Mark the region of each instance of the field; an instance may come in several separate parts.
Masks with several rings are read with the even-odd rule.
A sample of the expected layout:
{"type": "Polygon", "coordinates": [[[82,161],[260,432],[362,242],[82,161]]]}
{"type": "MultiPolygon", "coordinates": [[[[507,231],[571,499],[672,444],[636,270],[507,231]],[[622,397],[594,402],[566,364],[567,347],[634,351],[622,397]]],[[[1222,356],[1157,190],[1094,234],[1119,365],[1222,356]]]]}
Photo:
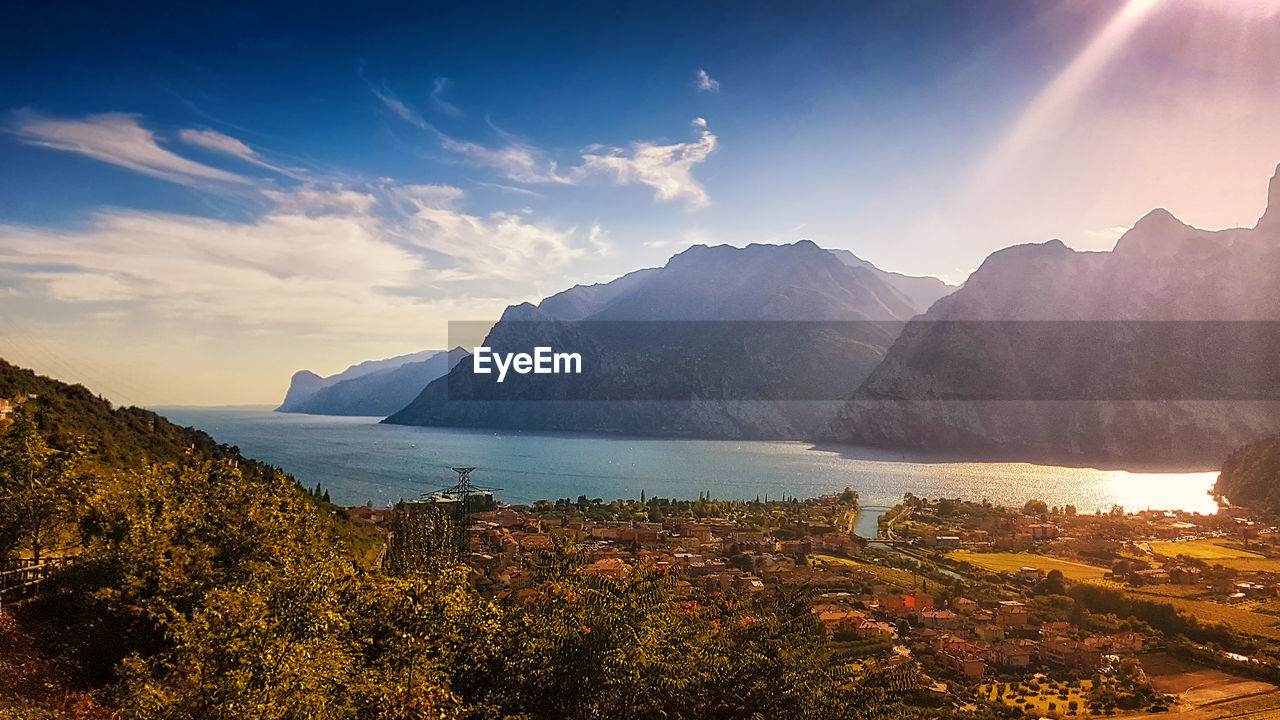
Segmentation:
{"type": "Polygon", "coordinates": [[[1203,539],[1187,541],[1152,541],[1148,543],[1153,553],[1173,557],[1180,555],[1185,555],[1212,563],[1216,561],[1232,558],[1263,558],[1261,555],[1238,548],[1228,541],[1203,539]]]}
{"type": "Polygon", "coordinates": [[[964,562],[998,573],[1009,573],[1016,572],[1023,567],[1034,567],[1046,573],[1052,570],[1060,570],[1068,580],[1092,580],[1101,579],[1108,571],[1100,567],[1029,553],[982,553],[965,550],[958,550],[948,553],[947,557],[955,561],[964,562]]]}
{"type": "Polygon", "coordinates": [[[1088,580],[1092,584],[1120,591],[1133,598],[1168,604],[1202,622],[1225,623],[1238,632],[1280,641],[1280,603],[1254,600],[1230,604],[1199,599],[1195,596],[1204,595],[1206,591],[1200,587],[1172,585],[1132,587],[1120,582],[1104,579],[1088,580]]]}
{"type": "Polygon", "coordinates": [[[818,563],[833,565],[840,565],[871,573],[884,583],[905,589],[912,589],[918,585],[916,578],[911,572],[874,563],[860,562],[852,559],[820,554],[810,556],[818,563]]]}
{"type": "Polygon", "coordinates": [[[1034,683],[1035,690],[1032,682],[983,684],[978,687],[978,697],[988,701],[1001,703],[1040,715],[1057,712],[1068,713],[1071,709],[1071,703],[1076,703],[1077,714],[1084,715],[1087,708],[1088,695],[1095,680],[1081,680],[1078,687],[1068,687],[1066,683],[1052,680],[1041,680],[1034,683]]]}
{"type": "Polygon", "coordinates": [[[1220,540],[1195,540],[1182,542],[1162,541],[1155,541],[1148,543],[1152,552],[1169,557],[1175,557],[1181,554],[1202,560],[1212,565],[1218,564],[1244,572],[1280,572],[1280,558],[1270,558],[1242,549],[1230,541],[1220,540]]]}
{"type": "MultiPolygon", "coordinates": [[[[1246,607],[1206,601],[1166,596],[1156,598],[1148,596],[1142,599],[1155,600],[1169,604],[1184,613],[1191,615],[1201,622],[1214,622],[1227,624],[1235,631],[1275,640],[1280,640],[1280,619],[1274,616],[1252,611],[1246,607]]],[[[1141,598],[1143,593],[1131,593],[1141,598]]]]}
{"type": "Polygon", "coordinates": [[[1153,685],[1158,691],[1179,696],[1179,705],[1187,714],[1199,717],[1243,717],[1254,718],[1275,717],[1280,704],[1275,685],[1233,675],[1222,671],[1186,662],[1161,653],[1153,653],[1141,657],[1141,663],[1153,685]],[[1234,706],[1221,714],[1213,713],[1210,708],[1234,706]]]}
{"type": "Polygon", "coordinates": [[[1185,585],[1156,585],[1132,586],[1125,582],[1107,579],[1089,580],[1090,584],[1101,586],[1120,591],[1130,595],[1141,596],[1150,596],[1145,599],[1160,600],[1167,598],[1178,598],[1193,599],[1209,594],[1208,590],[1201,586],[1185,585]]]}

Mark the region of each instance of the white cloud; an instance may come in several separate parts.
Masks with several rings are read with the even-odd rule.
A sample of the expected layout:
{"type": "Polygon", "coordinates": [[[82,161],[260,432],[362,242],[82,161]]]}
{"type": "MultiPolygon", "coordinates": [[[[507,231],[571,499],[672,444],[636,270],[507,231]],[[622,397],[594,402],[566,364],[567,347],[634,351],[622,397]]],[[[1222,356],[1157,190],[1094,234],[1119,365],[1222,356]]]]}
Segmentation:
{"type": "MultiPolygon", "coordinates": [[[[390,92],[365,81],[372,93],[401,118],[433,135],[445,150],[455,154],[468,164],[491,170],[508,180],[524,184],[552,184],[573,185],[592,175],[608,176],[621,185],[640,183],[653,187],[657,201],[685,200],[690,207],[701,207],[710,203],[706,191],[691,175],[692,167],[704,161],[716,147],[717,137],[706,130],[707,124],[705,118],[695,118],[691,123],[703,131],[696,142],[662,145],[646,142],[633,142],[629,149],[597,145],[589,146],[581,153],[581,164],[562,172],[556,161],[544,150],[520,141],[510,134],[498,130],[506,144],[495,147],[451,137],[434,127],[390,92]]],[[[706,81],[718,89],[718,84],[707,76],[706,81]]]]}
{"type": "Polygon", "coordinates": [[[604,256],[608,255],[612,249],[611,243],[609,241],[608,234],[597,222],[590,227],[587,240],[590,245],[599,255],[604,256]]]}
{"type": "Polygon", "coordinates": [[[624,185],[638,183],[653,187],[657,201],[671,201],[683,199],[689,207],[696,208],[709,205],[709,198],[704,188],[692,175],[692,167],[705,161],[716,148],[717,137],[704,129],[697,141],[663,145],[645,142],[633,143],[628,150],[614,147],[593,147],[583,154],[583,165],[576,170],[582,174],[599,173],[611,176],[618,183],[624,185]]]}
{"type": "Polygon", "coordinates": [[[451,84],[450,80],[445,77],[437,77],[434,81],[430,99],[434,108],[438,111],[455,118],[465,118],[466,114],[456,106],[444,99],[443,95],[448,89],[451,84]]]}
{"type": "Polygon", "coordinates": [[[711,92],[719,92],[720,88],[720,83],[709,75],[705,69],[699,69],[696,73],[697,86],[700,91],[711,92]]]}
{"type": "Polygon", "coordinates": [[[212,151],[235,157],[244,161],[296,179],[304,179],[301,171],[282,167],[269,162],[253,149],[243,142],[235,138],[213,130],[203,129],[184,129],[179,132],[179,139],[186,143],[212,151]]]}
{"type": "Polygon", "coordinates": [[[499,183],[481,181],[472,179],[470,182],[477,186],[489,188],[531,197],[541,198],[545,196],[543,194],[525,188],[499,183]]]}
{"type": "Polygon", "coordinates": [[[453,312],[495,314],[509,302],[527,299],[540,281],[586,257],[603,255],[609,248],[598,225],[584,232],[532,221],[525,213],[497,212],[482,217],[459,210],[465,193],[449,186],[383,184],[364,193],[336,186],[264,192],[274,207],[254,222],[242,223],[175,214],[110,210],[94,214],[84,228],[55,229],[0,225],[0,270],[16,279],[33,301],[80,308],[73,315],[121,311],[138,322],[180,324],[186,328],[220,326],[327,337],[411,337],[453,312]]]}
{"type": "Polygon", "coordinates": [[[433,133],[439,132],[416,112],[409,107],[389,90],[381,89],[366,81],[367,85],[372,93],[389,109],[404,121],[410,124],[433,133]]]}
{"type": "Polygon", "coordinates": [[[548,158],[544,152],[530,146],[513,144],[503,147],[493,148],[471,142],[462,141],[441,135],[441,143],[444,148],[461,156],[471,164],[496,171],[504,177],[515,182],[532,184],[547,183],[572,184],[572,180],[559,174],[556,163],[548,158]]]}
{"type": "Polygon", "coordinates": [[[450,260],[441,268],[436,280],[454,282],[483,280],[487,282],[524,283],[542,279],[548,273],[563,269],[591,254],[602,255],[607,251],[602,231],[595,225],[585,235],[574,228],[563,230],[544,223],[530,222],[524,214],[502,211],[483,216],[468,214],[455,209],[462,191],[434,186],[405,186],[391,190],[391,195],[401,207],[404,217],[397,225],[396,232],[405,242],[450,260]]]}
{"type": "Polygon", "coordinates": [[[72,120],[49,118],[26,112],[17,114],[13,133],[29,144],[82,154],[95,159],[173,182],[191,186],[206,187],[212,183],[253,184],[252,179],[184,158],[160,146],[151,131],[141,127],[136,116],[116,113],[88,116],[83,119],[72,120]]]}
{"type": "Polygon", "coordinates": [[[237,139],[212,130],[183,129],[179,134],[179,138],[184,142],[229,155],[247,160],[257,160],[256,154],[248,145],[237,139]]]}

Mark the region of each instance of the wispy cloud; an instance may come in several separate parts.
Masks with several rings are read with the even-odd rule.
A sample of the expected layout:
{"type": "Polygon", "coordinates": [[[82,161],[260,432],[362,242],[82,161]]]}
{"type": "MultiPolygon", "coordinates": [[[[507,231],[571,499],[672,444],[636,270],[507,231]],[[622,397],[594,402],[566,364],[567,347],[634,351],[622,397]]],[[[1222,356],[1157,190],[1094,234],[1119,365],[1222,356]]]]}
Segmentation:
{"type": "Polygon", "coordinates": [[[405,122],[435,134],[439,132],[419,114],[412,109],[384,85],[378,85],[369,80],[364,73],[366,65],[365,60],[360,60],[357,64],[356,70],[359,77],[374,96],[388,109],[405,122]]]}
{"type": "Polygon", "coordinates": [[[496,314],[507,303],[532,297],[549,272],[564,271],[585,258],[608,253],[607,237],[597,224],[583,231],[540,222],[521,212],[466,213],[466,193],[457,187],[438,185],[402,185],[386,182],[363,189],[330,186],[264,191],[272,209],[251,222],[232,222],[179,214],[111,210],[94,213],[86,224],[70,230],[0,225],[0,271],[34,301],[84,308],[72,314],[126,311],[122,317],[172,323],[210,323],[266,331],[284,331],[334,337],[405,337],[465,306],[496,314]],[[491,298],[487,289],[495,287],[505,288],[501,297],[491,298]]]}
{"type": "Polygon", "coordinates": [[[252,179],[190,160],[160,146],[153,132],[140,126],[137,116],[117,113],[94,115],[79,119],[65,119],[51,118],[28,112],[18,112],[11,130],[19,139],[29,144],[76,153],[151,176],[186,185],[204,187],[217,183],[245,185],[254,183],[252,179]]]}
{"type": "Polygon", "coordinates": [[[482,181],[473,179],[469,181],[476,186],[489,188],[530,197],[535,197],[540,198],[545,197],[543,194],[521,187],[499,183],[482,181]]]}
{"type": "Polygon", "coordinates": [[[705,69],[699,69],[696,73],[696,81],[699,91],[710,92],[717,93],[720,89],[720,83],[709,75],[705,69]]]}
{"type": "Polygon", "coordinates": [[[559,174],[556,162],[548,158],[544,151],[528,145],[512,144],[499,147],[491,147],[472,142],[459,140],[441,134],[441,144],[443,148],[460,156],[471,165],[490,169],[515,182],[532,184],[547,183],[572,184],[570,177],[559,174]]]}
{"type": "Polygon", "coordinates": [[[284,167],[268,161],[253,149],[238,139],[213,130],[205,129],[184,129],[179,132],[179,139],[185,143],[234,157],[246,162],[301,181],[307,178],[302,171],[284,167]]]}
{"type": "Polygon", "coordinates": [[[467,114],[453,104],[443,98],[444,93],[448,90],[452,83],[447,77],[436,77],[433,83],[433,88],[430,94],[430,99],[433,107],[437,111],[455,118],[465,118],[467,114]]]}
{"type": "Polygon", "coordinates": [[[549,224],[530,221],[526,213],[501,211],[482,216],[460,211],[457,206],[463,197],[461,189],[438,186],[403,186],[390,190],[391,199],[399,205],[404,214],[392,230],[403,242],[430,252],[432,256],[448,258],[447,264],[441,266],[436,280],[455,282],[482,280],[524,283],[554,270],[565,268],[589,255],[600,255],[607,250],[601,230],[595,225],[584,234],[576,228],[562,229],[549,224]]]}
{"type": "Polygon", "coordinates": [[[606,175],[623,185],[639,183],[653,188],[656,201],[684,200],[690,208],[705,207],[710,201],[704,188],[692,175],[693,168],[707,159],[717,146],[717,137],[704,128],[697,141],[684,143],[660,144],[645,142],[632,143],[628,149],[613,147],[593,146],[584,153],[580,173],[598,173],[606,175]]]}
{"type": "Polygon", "coordinates": [[[710,204],[705,188],[692,176],[692,167],[705,161],[716,148],[717,137],[709,132],[705,118],[695,118],[691,123],[702,131],[697,141],[685,143],[661,144],[649,142],[634,142],[627,148],[599,145],[588,146],[580,154],[579,163],[563,170],[547,151],[527,143],[489,123],[502,139],[503,145],[493,146],[455,138],[439,130],[388,90],[374,85],[365,79],[370,90],[383,104],[403,120],[428,132],[438,141],[443,149],[454,154],[467,164],[491,170],[507,180],[523,184],[550,184],[576,185],[592,175],[606,177],[621,185],[644,184],[654,188],[656,201],[684,200],[692,209],[710,204]]]}

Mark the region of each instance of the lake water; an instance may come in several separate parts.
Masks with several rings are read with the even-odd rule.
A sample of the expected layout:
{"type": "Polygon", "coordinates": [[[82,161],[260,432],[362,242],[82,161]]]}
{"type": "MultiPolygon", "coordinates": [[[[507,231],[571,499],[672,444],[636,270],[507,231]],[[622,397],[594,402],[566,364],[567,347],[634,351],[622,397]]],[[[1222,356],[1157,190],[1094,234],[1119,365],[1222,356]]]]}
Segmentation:
{"type": "MultiPolygon", "coordinates": [[[[1029,498],[1039,498],[1051,505],[1074,504],[1081,513],[1121,505],[1128,509],[1180,509],[1208,513],[1217,508],[1209,493],[1217,472],[1151,473],[1010,463],[888,460],[883,453],[821,449],[799,442],[679,440],[378,425],[377,419],[282,414],[263,409],[168,408],[160,411],[179,424],[202,428],[220,442],[239,446],[245,455],[284,468],[309,488],[320,482],[337,504],[356,505],[372,501],[376,507],[452,485],[457,479],[450,466],[476,466],[471,480],[477,485],[500,488],[498,500],[519,503],[584,495],[607,500],[648,496],[695,498],[703,491],[722,499],[810,497],[850,488],[859,492],[863,505],[893,505],[907,492],[926,497],[954,497],[1020,506],[1029,498]]],[[[870,512],[863,519],[874,524],[870,512]]]]}

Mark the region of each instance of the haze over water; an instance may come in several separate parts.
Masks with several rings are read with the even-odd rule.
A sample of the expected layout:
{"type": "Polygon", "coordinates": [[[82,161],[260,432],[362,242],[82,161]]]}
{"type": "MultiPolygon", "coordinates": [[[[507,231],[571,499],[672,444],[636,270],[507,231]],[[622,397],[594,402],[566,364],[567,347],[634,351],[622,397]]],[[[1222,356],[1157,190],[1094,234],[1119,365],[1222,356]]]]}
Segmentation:
{"type": "Polygon", "coordinates": [[[851,487],[859,492],[864,505],[893,505],[907,492],[926,497],[958,497],[1015,506],[1035,497],[1053,505],[1073,504],[1081,512],[1105,511],[1118,504],[1128,509],[1179,509],[1207,513],[1217,508],[1209,493],[1217,472],[1149,473],[1013,463],[892,461],[855,458],[796,442],[680,440],[453,429],[380,425],[378,419],[281,414],[262,409],[215,409],[171,408],[161,411],[177,423],[203,429],[220,442],[236,445],[248,456],[282,467],[308,488],[321,483],[337,504],[356,505],[372,501],[376,507],[451,485],[456,479],[449,466],[474,465],[474,483],[504,489],[495,495],[502,501],[521,503],[565,497],[638,498],[642,490],[649,496],[695,498],[704,491],[723,499],[811,497],[851,487]]]}

